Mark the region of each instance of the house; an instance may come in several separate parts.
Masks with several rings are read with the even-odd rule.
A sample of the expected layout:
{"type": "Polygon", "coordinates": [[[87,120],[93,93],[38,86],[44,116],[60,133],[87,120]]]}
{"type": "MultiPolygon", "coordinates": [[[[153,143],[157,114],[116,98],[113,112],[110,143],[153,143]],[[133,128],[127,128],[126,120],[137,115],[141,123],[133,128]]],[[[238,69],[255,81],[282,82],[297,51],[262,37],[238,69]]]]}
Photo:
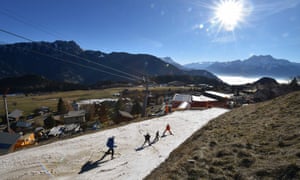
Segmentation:
{"type": "Polygon", "coordinates": [[[206,96],[214,98],[220,100],[228,100],[233,98],[233,94],[227,94],[214,91],[205,91],[204,95],[206,95],[206,96]]]}
{"type": "Polygon", "coordinates": [[[212,98],[202,95],[198,96],[192,96],[191,109],[196,109],[209,108],[215,106],[216,102],[218,102],[217,99],[212,98]]]}
{"type": "Polygon", "coordinates": [[[12,128],[14,132],[28,132],[32,131],[32,123],[27,121],[21,120],[19,120],[19,121],[11,123],[11,130],[12,128]]]}
{"type": "Polygon", "coordinates": [[[233,101],[234,95],[232,94],[227,94],[219,92],[213,91],[205,91],[204,95],[211,98],[217,99],[217,103],[216,101],[213,106],[218,107],[228,108],[229,106],[233,101]]]}
{"type": "Polygon", "coordinates": [[[16,109],[9,114],[8,115],[8,119],[11,121],[18,121],[23,115],[23,111],[18,109],[16,109]]]}
{"type": "Polygon", "coordinates": [[[0,132],[0,155],[8,153],[13,151],[14,149],[14,147],[16,143],[20,136],[19,134],[12,133],[0,132]]]}
{"type": "Polygon", "coordinates": [[[227,99],[228,95],[225,98],[225,95],[218,99],[216,98],[212,98],[215,97],[217,95],[222,95],[217,93],[212,95],[215,95],[211,97],[204,95],[197,96],[185,94],[175,94],[172,101],[172,109],[176,110],[195,109],[199,109],[215,107],[226,107],[228,106],[228,102],[232,99],[227,99]]]}
{"type": "Polygon", "coordinates": [[[50,111],[49,107],[43,106],[41,106],[41,107],[35,110],[35,113],[38,115],[43,115],[50,112],[50,111]]]}
{"type": "Polygon", "coordinates": [[[80,110],[78,111],[70,111],[66,114],[64,116],[64,124],[65,124],[80,123],[78,124],[86,122],[85,115],[86,114],[84,110],[80,110]]]}
{"type": "Polygon", "coordinates": [[[187,94],[176,94],[173,96],[172,103],[172,109],[177,109],[178,107],[183,108],[183,107],[187,108],[186,105],[191,103],[192,101],[192,96],[187,94]],[[181,105],[183,103],[185,104],[181,105]],[[183,102],[187,102],[185,103],[183,102]]]}

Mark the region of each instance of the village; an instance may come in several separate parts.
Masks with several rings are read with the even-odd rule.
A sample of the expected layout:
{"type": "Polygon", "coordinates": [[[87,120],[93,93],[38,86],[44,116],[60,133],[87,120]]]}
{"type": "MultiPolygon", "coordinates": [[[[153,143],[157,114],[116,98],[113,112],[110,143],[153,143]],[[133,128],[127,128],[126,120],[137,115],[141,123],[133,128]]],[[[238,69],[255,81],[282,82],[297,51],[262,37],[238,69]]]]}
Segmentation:
{"type": "Polygon", "coordinates": [[[70,102],[65,102],[63,98],[59,98],[57,104],[57,109],[51,109],[46,106],[42,106],[26,116],[23,115],[24,112],[20,109],[14,109],[7,115],[8,121],[2,121],[0,132],[0,154],[4,154],[26,148],[46,144],[51,142],[101,130],[126,124],[130,122],[145,120],[154,117],[163,116],[175,111],[192,110],[202,110],[215,107],[230,109],[254,102],[251,94],[255,93],[255,89],[245,88],[237,93],[225,93],[220,91],[216,91],[214,87],[205,84],[201,84],[196,86],[191,85],[180,91],[172,91],[171,88],[163,91],[158,91],[150,90],[147,95],[145,112],[143,108],[145,102],[144,96],[145,92],[126,88],[119,92],[113,93],[108,98],[88,99],[70,102]]]}

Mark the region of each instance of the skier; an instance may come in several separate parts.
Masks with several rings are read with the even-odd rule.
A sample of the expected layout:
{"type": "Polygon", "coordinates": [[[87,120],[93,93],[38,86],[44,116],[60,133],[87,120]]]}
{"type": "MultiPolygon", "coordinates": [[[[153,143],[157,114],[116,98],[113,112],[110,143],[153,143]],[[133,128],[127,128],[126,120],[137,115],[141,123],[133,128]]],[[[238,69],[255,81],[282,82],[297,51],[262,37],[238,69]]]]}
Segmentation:
{"type": "Polygon", "coordinates": [[[106,146],[109,148],[107,152],[105,153],[106,155],[111,153],[111,159],[113,159],[114,153],[114,147],[116,147],[114,143],[114,136],[110,137],[109,137],[107,141],[106,146]]]}
{"type": "Polygon", "coordinates": [[[166,128],[163,133],[162,137],[164,137],[166,132],[168,131],[170,134],[170,135],[174,135],[173,134],[171,131],[170,125],[168,124],[167,123],[166,128]]]}
{"type": "Polygon", "coordinates": [[[148,141],[149,146],[151,146],[150,137],[151,137],[149,133],[148,132],[145,136],[144,134],[145,140],[142,146],[143,147],[148,141]]]}
{"type": "Polygon", "coordinates": [[[158,140],[159,142],[159,131],[157,131],[156,134],[155,139],[154,137],[153,143],[157,142],[158,140]]]}

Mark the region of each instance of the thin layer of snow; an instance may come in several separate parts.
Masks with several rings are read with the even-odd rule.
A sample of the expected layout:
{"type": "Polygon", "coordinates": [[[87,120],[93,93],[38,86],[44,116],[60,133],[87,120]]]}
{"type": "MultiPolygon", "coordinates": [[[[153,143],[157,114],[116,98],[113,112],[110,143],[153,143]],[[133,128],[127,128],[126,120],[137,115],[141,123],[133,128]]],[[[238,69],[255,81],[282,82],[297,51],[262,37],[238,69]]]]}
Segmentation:
{"type": "Polygon", "coordinates": [[[181,110],[188,109],[190,105],[188,102],[187,102],[183,102],[176,108],[179,109],[183,109],[181,110]]]}
{"type": "Polygon", "coordinates": [[[103,131],[66,140],[63,140],[35,148],[27,149],[2,156],[0,156],[0,169],[1,179],[81,179],[141,179],[147,175],[168,157],[171,152],[182,143],[196,131],[212,119],[228,111],[227,109],[212,108],[201,111],[185,111],[175,112],[168,115],[141,122],[133,123],[120,127],[103,131]],[[168,122],[174,135],[168,135],[151,146],[136,150],[144,143],[144,134],[149,132],[152,140],[157,130],[162,134],[168,122]],[[110,155],[106,156],[103,160],[98,161],[104,154],[107,149],[105,146],[107,138],[114,135],[117,146],[115,150],[115,159],[110,160],[110,155]],[[89,166],[84,165],[90,162],[89,166]]]}
{"type": "Polygon", "coordinates": [[[191,95],[185,94],[175,94],[173,98],[173,101],[190,102],[191,102],[191,95]]]}
{"type": "Polygon", "coordinates": [[[97,104],[107,101],[118,101],[118,99],[114,98],[104,98],[100,99],[93,99],[83,100],[76,103],[80,105],[88,104],[92,104],[97,103],[95,104],[99,103],[97,104]]]}
{"type": "Polygon", "coordinates": [[[220,97],[224,98],[228,98],[228,99],[233,97],[233,94],[228,94],[212,91],[205,91],[205,93],[220,97]]]}
{"type": "Polygon", "coordinates": [[[212,98],[202,95],[198,96],[192,96],[192,101],[197,102],[201,102],[214,101],[218,101],[216,99],[212,98]]]}

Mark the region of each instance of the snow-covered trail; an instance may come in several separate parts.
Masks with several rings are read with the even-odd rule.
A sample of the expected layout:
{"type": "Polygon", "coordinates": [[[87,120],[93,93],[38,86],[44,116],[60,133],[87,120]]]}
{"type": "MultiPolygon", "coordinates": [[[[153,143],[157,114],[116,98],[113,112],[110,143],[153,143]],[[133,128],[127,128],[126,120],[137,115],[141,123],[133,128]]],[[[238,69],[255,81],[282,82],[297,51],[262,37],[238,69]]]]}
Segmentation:
{"type": "Polygon", "coordinates": [[[213,108],[201,111],[185,111],[175,112],[169,115],[131,124],[124,126],[74,138],[53,143],[35,148],[27,149],[2,156],[0,156],[0,179],[81,179],[142,179],[167,158],[171,152],[188,138],[193,133],[204,125],[210,120],[228,111],[228,110],[217,108],[213,108]],[[162,138],[156,143],[141,150],[136,151],[136,148],[140,147],[144,141],[144,133],[149,132],[151,136],[151,140],[153,139],[157,130],[162,133],[167,123],[169,123],[174,134],[162,138]],[[110,155],[106,156],[103,160],[98,161],[104,154],[107,149],[105,145],[108,137],[115,135],[115,141],[118,147],[115,150],[115,159],[110,160],[110,155]],[[87,162],[91,163],[85,166],[87,162]]]}

